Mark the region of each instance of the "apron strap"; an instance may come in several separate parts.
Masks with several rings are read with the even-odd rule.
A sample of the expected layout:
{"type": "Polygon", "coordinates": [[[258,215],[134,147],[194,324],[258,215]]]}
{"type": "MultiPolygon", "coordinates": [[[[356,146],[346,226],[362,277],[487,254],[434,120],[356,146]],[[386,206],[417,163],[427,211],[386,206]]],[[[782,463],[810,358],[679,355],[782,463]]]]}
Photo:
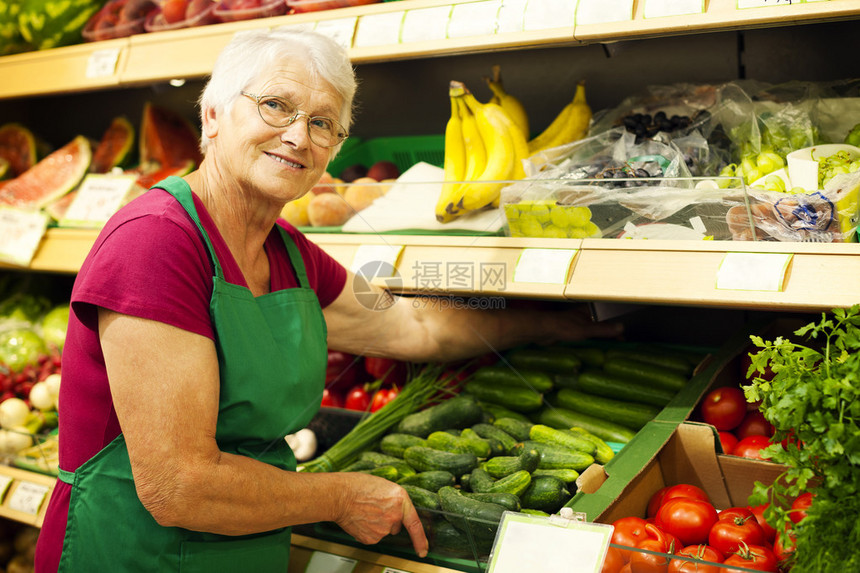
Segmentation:
{"type": "Polygon", "coordinates": [[[67,471],[60,468],[58,468],[58,476],[61,481],[67,484],[72,485],[74,484],[74,476],[75,476],[74,472],[67,471]]]}
{"type": "Polygon", "coordinates": [[[293,269],[296,274],[300,288],[310,288],[306,269],[300,251],[292,238],[282,226],[276,225],[287,249],[288,253],[293,269]]]}

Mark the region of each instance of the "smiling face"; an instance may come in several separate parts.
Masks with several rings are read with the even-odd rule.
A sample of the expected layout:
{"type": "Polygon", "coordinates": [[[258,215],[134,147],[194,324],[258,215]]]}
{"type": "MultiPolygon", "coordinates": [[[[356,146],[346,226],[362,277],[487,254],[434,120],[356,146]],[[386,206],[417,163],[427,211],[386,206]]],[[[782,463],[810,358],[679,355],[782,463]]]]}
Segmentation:
{"type": "MultiPolygon", "coordinates": [[[[204,113],[203,129],[211,139],[207,157],[211,156],[220,179],[226,186],[238,185],[247,196],[262,198],[269,202],[280,204],[301,197],[317,183],[327,166],[333,149],[315,145],[309,138],[307,126],[308,118],[303,114],[288,127],[274,128],[265,123],[259,113],[254,99],[239,95],[228,111],[219,113],[210,109],[204,113]]],[[[274,67],[267,76],[246,86],[244,91],[258,96],[267,95],[280,97],[294,103],[300,111],[311,116],[340,117],[342,101],[330,85],[314,77],[301,61],[293,58],[274,67]]]]}

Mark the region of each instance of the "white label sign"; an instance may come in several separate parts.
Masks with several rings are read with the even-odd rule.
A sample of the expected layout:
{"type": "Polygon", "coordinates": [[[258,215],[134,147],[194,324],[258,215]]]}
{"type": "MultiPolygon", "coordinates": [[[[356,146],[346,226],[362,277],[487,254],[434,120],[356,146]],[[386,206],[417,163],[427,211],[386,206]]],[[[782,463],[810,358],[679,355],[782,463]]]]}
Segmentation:
{"type": "Polygon", "coordinates": [[[354,41],[354,47],[367,47],[374,46],[395,45],[399,43],[401,28],[405,12],[386,13],[366,15],[359,18],[354,41]]]}
{"type": "Polygon", "coordinates": [[[727,290],[746,290],[779,292],[783,291],[788,266],[794,254],[786,253],[750,253],[732,252],[726,254],[717,272],[716,288],[727,290]]]}
{"type": "Polygon", "coordinates": [[[496,34],[497,17],[501,4],[501,0],[486,0],[478,2],[454,5],[448,26],[448,38],[456,38],[496,34]]]}
{"type": "Polygon", "coordinates": [[[696,14],[704,13],[704,0],[646,0],[644,7],[644,17],[649,18],[696,14]]]}
{"type": "Polygon", "coordinates": [[[99,228],[121,207],[126,197],[133,187],[136,179],[134,176],[118,175],[90,174],[85,177],[61,222],[62,226],[92,228],[99,228]]]}
{"type": "Polygon", "coordinates": [[[603,23],[626,21],[633,19],[633,0],[579,0],[576,9],[576,25],[604,24],[603,23]]]}
{"type": "Polygon", "coordinates": [[[42,504],[49,490],[48,486],[36,484],[24,481],[19,483],[10,496],[9,507],[17,511],[32,515],[37,515],[42,504]]]}
{"type": "Polygon", "coordinates": [[[402,43],[442,40],[446,39],[448,22],[452,10],[452,6],[440,6],[407,11],[403,21],[400,38],[402,43]]]}
{"type": "Polygon", "coordinates": [[[357,564],[357,560],[320,551],[314,551],[305,569],[305,573],[351,573],[355,568],[357,564]]]}
{"type": "Polygon", "coordinates": [[[513,282],[522,282],[562,285],[566,283],[568,274],[572,260],[577,251],[576,249],[559,249],[527,248],[522,251],[513,274],[513,282]]]}
{"type": "Polygon", "coordinates": [[[115,73],[120,51],[118,47],[109,49],[102,49],[93,51],[88,59],[85,75],[89,79],[99,78],[111,76],[115,73]]]}
{"type": "Polygon", "coordinates": [[[329,37],[345,48],[350,48],[352,44],[358,18],[356,17],[327,20],[318,21],[314,31],[329,37]]]}
{"type": "Polygon", "coordinates": [[[566,0],[529,0],[525,10],[523,26],[525,30],[539,30],[574,26],[576,11],[576,3],[566,0]]]}
{"type": "Polygon", "coordinates": [[[765,7],[783,5],[800,4],[801,0],[737,0],[737,8],[740,9],[760,7],[765,7]]]}
{"type": "Polygon", "coordinates": [[[369,279],[378,278],[390,278],[396,271],[397,262],[403,249],[403,245],[360,245],[356,251],[350,269],[353,273],[360,274],[369,279]]]}
{"type": "Polygon", "coordinates": [[[31,211],[9,207],[0,207],[0,227],[3,231],[0,235],[0,260],[23,266],[29,265],[36,251],[47,228],[49,216],[41,211],[31,211]]]}
{"type": "Polygon", "coordinates": [[[501,6],[497,16],[497,33],[520,32],[524,30],[524,19],[525,11],[528,0],[502,0],[501,6]]]}

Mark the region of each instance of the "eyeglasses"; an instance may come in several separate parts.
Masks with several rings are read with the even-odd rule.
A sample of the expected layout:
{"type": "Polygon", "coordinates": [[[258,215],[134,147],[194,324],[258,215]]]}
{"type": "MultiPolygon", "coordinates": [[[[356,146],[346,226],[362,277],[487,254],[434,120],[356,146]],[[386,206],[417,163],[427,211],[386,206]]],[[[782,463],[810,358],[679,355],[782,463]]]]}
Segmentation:
{"type": "Polygon", "coordinates": [[[346,129],[337,121],[331,118],[323,116],[311,116],[298,110],[296,106],[286,99],[277,96],[263,95],[257,95],[241,91],[242,95],[255,101],[260,116],[266,124],[272,127],[279,128],[287,127],[295,122],[300,115],[308,118],[307,127],[309,138],[315,144],[322,147],[333,147],[343,142],[348,136],[346,129]]]}

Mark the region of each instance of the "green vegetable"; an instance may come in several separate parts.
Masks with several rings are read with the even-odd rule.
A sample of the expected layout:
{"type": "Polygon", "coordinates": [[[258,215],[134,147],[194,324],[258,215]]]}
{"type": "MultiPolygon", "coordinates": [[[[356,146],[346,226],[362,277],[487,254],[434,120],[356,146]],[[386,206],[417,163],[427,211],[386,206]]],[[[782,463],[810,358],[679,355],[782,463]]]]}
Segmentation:
{"type": "Polygon", "coordinates": [[[844,143],[858,147],[860,147],[860,123],[857,123],[846,135],[844,139],[844,143]]]}
{"type": "Polygon", "coordinates": [[[494,493],[460,492],[467,497],[488,503],[492,503],[503,506],[510,511],[518,511],[521,509],[521,505],[519,497],[513,494],[500,492],[494,493]]]}
{"type": "Polygon", "coordinates": [[[663,389],[650,387],[637,380],[628,377],[610,374],[604,371],[594,370],[589,370],[580,374],[575,384],[575,389],[592,394],[612,398],[623,396],[627,399],[634,402],[648,404],[662,408],[671,401],[676,392],[663,389]]]}
{"type": "Polygon", "coordinates": [[[592,455],[579,451],[572,450],[556,445],[528,440],[517,445],[514,449],[514,453],[521,453],[525,448],[535,449],[539,452],[541,457],[538,465],[538,469],[572,469],[578,471],[583,471],[596,461],[592,455]]]}
{"type": "MultiPolygon", "coordinates": [[[[398,424],[396,432],[410,434],[425,438],[434,432],[454,428],[460,429],[475,424],[481,420],[482,412],[479,406],[471,397],[461,395],[407,416],[398,424]]],[[[404,389],[408,388],[408,384],[404,389]]]]}
{"type": "Polygon", "coordinates": [[[539,413],[538,420],[541,424],[559,429],[568,429],[576,427],[582,428],[605,441],[627,443],[632,439],[636,432],[624,426],[588,415],[557,407],[548,407],[539,413]]]}
{"type": "Polygon", "coordinates": [[[564,429],[561,431],[575,434],[590,441],[595,447],[593,455],[597,463],[604,464],[608,463],[615,455],[615,454],[611,447],[602,439],[592,434],[586,430],[580,427],[575,426],[569,429],[564,429]]]}
{"type": "Polygon", "coordinates": [[[776,430],[772,445],[763,451],[770,460],[787,466],[786,472],[771,485],[757,483],[748,503],[755,505],[767,502],[771,504],[765,516],[778,532],[791,523],[788,512],[793,498],[808,491],[815,495],[805,518],[793,527],[796,543],[792,573],[860,570],[860,556],[856,543],[860,535],[860,426],[860,306],[855,305],[848,309],[836,309],[794,332],[795,337],[778,337],[771,342],[752,335],[752,342],[761,349],[751,356],[752,363],[748,375],[761,374],[769,367],[774,374],[771,380],[757,375],[744,389],[749,402],[761,400],[760,410],[776,430]],[[781,440],[787,440],[787,447],[782,447],[781,440]],[[808,341],[802,345],[797,339],[808,341]]]}
{"type": "Polygon", "coordinates": [[[511,418],[525,422],[529,422],[529,418],[525,414],[514,411],[501,405],[479,400],[478,403],[482,410],[488,414],[488,419],[482,420],[483,422],[492,423],[496,420],[502,418],[511,418]]]}
{"type": "Polygon", "coordinates": [[[40,356],[46,354],[48,350],[42,338],[33,330],[29,328],[16,328],[0,333],[0,362],[14,372],[18,372],[28,365],[36,365],[40,356]]]}
{"type": "Polygon", "coordinates": [[[538,451],[534,449],[527,449],[516,456],[498,456],[491,458],[482,464],[482,468],[492,477],[498,479],[505,477],[515,472],[524,470],[530,473],[536,469],[540,460],[540,455],[538,451]]]}
{"type": "Polygon", "coordinates": [[[634,430],[639,430],[659,413],[659,409],[653,406],[594,395],[562,387],[555,395],[555,404],[561,408],[593,416],[598,419],[611,421],[634,430]]]}
{"type": "Polygon", "coordinates": [[[55,307],[46,313],[42,321],[42,336],[48,347],[56,347],[58,350],[62,350],[64,344],[69,321],[70,305],[67,303],[55,307]]]}
{"type": "MultiPolygon", "coordinates": [[[[479,400],[497,404],[518,412],[531,412],[539,409],[543,402],[542,394],[530,388],[525,387],[500,384],[486,379],[482,380],[473,378],[467,381],[464,391],[474,396],[479,400]]],[[[474,423],[481,420],[475,420],[474,423]]]]}
{"type": "Polygon", "coordinates": [[[483,423],[473,425],[472,429],[475,433],[483,438],[497,440],[502,446],[505,453],[509,453],[511,449],[518,442],[515,438],[500,428],[491,424],[483,423]]]}
{"type": "Polygon", "coordinates": [[[485,440],[481,439],[470,439],[465,437],[453,435],[445,431],[437,431],[430,434],[427,438],[427,446],[431,448],[443,451],[455,453],[471,453],[480,458],[486,458],[490,456],[491,450],[489,443],[485,440]]]}
{"type": "Polygon", "coordinates": [[[529,439],[529,433],[533,423],[529,421],[522,421],[511,418],[499,418],[493,422],[493,425],[504,431],[516,439],[521,441],[529,439]]]}
{"type": "Polygon", "coordinates": [[[414,446],[407,449],[404,453],[404,460],[418,472],[441,470],[447,471],[457,476],[470,472],[477,466],[478,461],[476,456],[471,453],[452,453],[421,446],[414,446]]]}
{"type": "Polygon", "coordinates": [[[624,358],[607,359],[603,369],[608,373],[627,377],[649,387],[661,388],[676,392],[685,386],[689,380],[687,376],[671,369],[637,360],[624,358]]]}
{"type": "Polygon", "coordinates": [[[440,503],[439,496],[434,492],[414,485],[401,483],[400,485],[404,488],[413,504],[417,508],[436,510],[440,509],[440,503]]]}
{"type": "Polygon", "coordinates": [[[629,348],[612,348],[607,351],[606,356],[609,360],[623,359],[628,360],[635,360],[676,371],[687,376],[702,357],[697,353],[687,351],[667,348],[656,345],[645,345],[629,348]]]}
{"type": "Polygon", "coordinates": [[[463,533],[472,534],[477,540],[492,541],[495,537],[496,531],[504,513],[507,509],[502,505],[480,501],[468,497],[453,487],[442,487],[438,493],[442,509],[445,513],[445,517],[458,529],[463,533]]]}
{"type": "Polygon", "coordinates": [[[434,522],[428,535],[431,545],[430,547],[433,552],[457,557],[474,557],[474,552],[472,544],[467,536],[448,521],[439,519],[434,522]]]}
{"type": "Polygon", "coordinates": [[[555,513],[566,503],[570,500],[571,495],[566,486],[565,482],[558,478],[553,476],[539,476],[533,478],[530,485],[522,495],[521,500],[523,507],[545,511],[549,513],[555,513]]]}
{"type": "Polygon", "coordinates": [[[470,481],[470,486],[473,491],[479,493],[506,493],[520,496],[527,488],[531,481],[531,476],[529,472],[524,470],[517,471],[498,480],[493,479],[486,471],[481,468],[477,468],[471,472],[470,481]]]}
{"type": "MultiPolygon", "coordinates": [[[[518,371],[532,371],[565,374],[571,374],[579,371],[582,365],[581,359],[571,352],[566,352],[560,349],[542,349],[519,348],[509,352],[506,359],[518,371]]],[[[539,391],[546,392],[549,388],[539,391]]]]}
{"type": "Polygon", "coordinates": [[[570,469],[542,469],[538,468],[532,472],[533,479],[543,476],[550,476],[555,477],[570,485],[575,483],[580,474],[576,470],[570,469]]]}
{"type": "Polygon", "coordinates": [[[397,484],[404,485],[413,485],[436,493],[442,487],[455,485],[456,481],[455,475],[450,472],[443,470],[432,470],[430,471],[418,472],[413,475],[404,477],[399,480],[397,484]]]}
{"type": "Polygon", "coordinates": [[[529,438],[533,441],[554,445],[592,455],[595,451],[595,447],[594,443],[580,435],[574,435],[543,424],[536,424],[531,428],[529,438]]]}
{"type": "Polygon", "coordinates": [[[382,452],[391,456],[402,458],[405,450],[409,447],[417,445],[426,446],[427,444],[425,439],[410,434],[392,433],[384,436],[380,442],[380,448],[382,452]]]}

